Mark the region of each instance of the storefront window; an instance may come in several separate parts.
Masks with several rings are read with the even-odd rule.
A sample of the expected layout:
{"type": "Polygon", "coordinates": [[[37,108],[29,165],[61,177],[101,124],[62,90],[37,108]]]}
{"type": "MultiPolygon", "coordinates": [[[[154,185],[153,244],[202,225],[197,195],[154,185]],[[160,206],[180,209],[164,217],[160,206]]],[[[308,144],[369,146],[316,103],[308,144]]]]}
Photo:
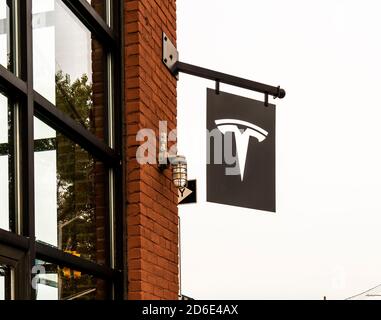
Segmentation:
{"type": "MultiPolygon", "coordinates": [[[[111,292],[121,297],[123,291],[116,289],[110,290],[114,281],[115,265],[121,265],[120,257],[111,260],[114,241],[121,241],[122,233],[114,234],[113,228],[119,218],[113,205],[121,196],[121,191],[115,191],[114,183],[120,184],[121,177],[112,176],[113,172],[120,170],[122,161],[120,146],[115,142],[115,150],[110,149],[111,141],[107,134],[120,137],[121,128],[115,128],[113,114],[108,106],[117,106],[119,89],[106,79],[114,79],[113,69],[115,56],[120,54],[117,50],[120,40],[119,35],[97,18],[99,14],[105,21],[111,21],[109,0],[96,0],[88,1],[98,15],[85,2],[54,0],[0,0],[0,65],[2,69],[0,95],[0,300],[17,299],[34,299],[37,292],[37,299],[105,299],[111,292]],[[46,272],[38,276],[38,283],[34,286],[35,267],[44,267],[46,272]],[[35,259],[54,261],[56,265],[35,259]],[[112,103],[108,101],[112,91],[112,103]],[[29,19],[32,15],[32,27],[29,19]]],[[[120,2],[113,2],[116,7],[120,2]]]]}
{"type": "Polygon", "coordinates": [[[61,134],[53,130],[40,122],[36,122],[36,131],[40,134],[35,136],[35,177],[36,236],[38,240],[54,246],[66,252],[101,264],[105,264],[105,240],[106,216],[108,212],[106,197],[106,172],[103,164],[95,159],[86,151],[61,134]]]}
{"type": "Polygon", "coordinates": [[[106,283],[102,280],[82,272],[65,267],[60,267],[54,264],[48,263],[41,261],[37,261],[36,265],[41,272],[39,274],[37,278],[37,300],[97,300],[106,298],[106,283]]]}
{"type": "Polygon", "coordinates": [[[59,0],[33,0],[33,47],[34,89],[61,110],[104,141],[104,124],[107,123],[105,101],[107,90],[104,79],[106,74],[106,57],[103,48],[90,32],[66,6],[59,0]]]}

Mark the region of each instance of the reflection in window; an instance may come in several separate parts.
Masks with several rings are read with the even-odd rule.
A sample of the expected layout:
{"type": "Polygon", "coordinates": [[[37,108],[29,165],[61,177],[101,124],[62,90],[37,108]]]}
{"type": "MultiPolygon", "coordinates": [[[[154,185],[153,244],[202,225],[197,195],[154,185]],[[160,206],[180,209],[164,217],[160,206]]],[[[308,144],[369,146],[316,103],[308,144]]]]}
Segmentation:
{"type": "Polygon", "coordinates": [[[36,219],[36,236],[38,240],[57,247],[66,252],[105,265],[105,233],[108,210],[105,193],[105,169],[102,163],[96,160],[86,151],[61,134],[54,131],[40,121],[36,121],[36,132],[40,133],[35,138],[35,197],[36,219]]]}
{"type": "Polygon", "coordinates": [[[9,3],[12,3],[12,1],[0,0],[0,64],[6,68],[12,70],[12,57],[10,47],[11,49],[10,22],[10,10],[9,3]]]}
{"type": "Polygon", "coordinates": [[[66,267],[60,267],[54,264],[48,263],[41,261],[37,261],[38,269],[43,271],[38,275],[37,282],[37,300],[83,300],[106,299],[106,292],[105,281],[79,271],[73,270],[66,267]]]}
{"type": "MultiPolygon", "coordinates": [[[[8,106],[8,99],[2,95],[0,95],[0,229],[4,229],[9,231],[14,230],[13,192],[13,149],[12,126],[11,127],[13,111],[8,106]]],[[[13,1],[0,0],[0,64],[6,68],[12,70],[12,64],[10,26],[10,5],[13,1]]]]}
{"type": "Polygon", "coordinates": [[[106,7],[108,0],[87,0],[87,1],[104,20],[106,16],[106,7]]]}
{"type": "Polygon", "coordinates": [[[14,163],[13,126],[12,124],[13,112],[12,106],[8,106],[8,99],[0,94],[0,228],[9,231],[14,231],[15,226],[14,194],[14,163]]]}
{"type": "Polygon", "coordinates": [[[0,264],[0,301],[6,300],[10,300],[12,296],[11,293],[11,268],[5,265],[0,264]]]}
{"type": "Polygon", "coordinates": [[[71,117],[104,141],[104,125],[107,121],[105,114],[105,92],[107,92],[104,79],[105,75],[106,58],[103,48],[90,32],[60,0],[33,0],[33,43],[34,89],[55,105],[59,109],[71,117]]]}

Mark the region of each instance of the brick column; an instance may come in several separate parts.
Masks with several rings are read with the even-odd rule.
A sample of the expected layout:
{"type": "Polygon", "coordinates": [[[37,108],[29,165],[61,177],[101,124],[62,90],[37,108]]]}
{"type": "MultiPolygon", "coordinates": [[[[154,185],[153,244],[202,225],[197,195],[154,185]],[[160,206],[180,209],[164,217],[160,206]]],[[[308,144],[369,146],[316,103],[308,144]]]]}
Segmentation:
{"type": "Polygon", "coordinates": [[[159,120],[168,121],[168,130],[176,128],[176,81],[162,63],[162,34],[164,30],[174,43],[176,39],[176,0],[124,0],[125,20],[125,83],[126,111],[125,118],[127,134],[126,140],[126,171],[127,227],[128,299],[178,299],[179,280],[178,275],[178,226],[177,193],[171,181],[171,173],[168,169],[164,174],[159,171],[156,165],[139,165],[136,160],[136,150],[140,143],[135,141],[138,130],[145,128],[153,129],[158,137],[159,120]]]}

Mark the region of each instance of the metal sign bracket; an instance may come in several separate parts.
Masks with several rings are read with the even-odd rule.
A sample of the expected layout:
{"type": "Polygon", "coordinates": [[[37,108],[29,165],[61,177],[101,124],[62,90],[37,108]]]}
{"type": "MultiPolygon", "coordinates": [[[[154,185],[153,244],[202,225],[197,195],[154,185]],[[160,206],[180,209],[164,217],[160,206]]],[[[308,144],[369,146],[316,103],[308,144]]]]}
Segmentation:
{"type": "Polygon", "coordinates": [[[276,98],[283,99],[286,95],[285,90],[280,88],[280,86],[272,86],[246,79],[204,68],[179,61],[179,52],[169,38],[166,33],[163,32],[163,54],[162,61],[174,77],[178,78],[180,72],[203,78],[211,80],[216,82],[216,92],[219,93],[220,83],[223,83],[262,93],[265,95],[265,105],[268,105],[268,96],[270,95],[276,98]]]}
{"type": "Polygon", "coordinates": [[[179,73],[175,74],[176,64],[179,60],[179,54],[175,46],[170,40],[168,36],[164,33],[163,34],[163,62],[166,66],[171,72],[178,80],[178,74],[179,73]]]}

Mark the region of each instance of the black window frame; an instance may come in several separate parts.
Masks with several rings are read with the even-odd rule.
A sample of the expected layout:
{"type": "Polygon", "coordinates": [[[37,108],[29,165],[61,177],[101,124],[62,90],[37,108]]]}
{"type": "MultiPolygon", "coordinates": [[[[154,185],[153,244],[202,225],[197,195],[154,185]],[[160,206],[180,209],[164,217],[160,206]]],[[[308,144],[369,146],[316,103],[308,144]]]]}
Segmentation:
{"type": "MultiPolygon", "coordinates": [[[[19,213],[21,229],[17,234],[0,229],[0,244],[22,251],[28,259],[23,264],[23,270],[17,273],[23,276],[24,281],[16,281],[18,294],[16,298],[32,300],[36,299],[36,293],[31,284],[33,278],[32,269],[37,259],[78,270],[105,280],[110,284],[110,293],[107,298],[120,300],[124,298],[125,284],[124,226],[124,186],[123,179],[124,173],[123,150],[123,86],[123,74],[122,69],[123,58],[121,29],[123,17],[122,0],[110,0],[110,14],[112,18],[112,27],[108,26],[106,22],[86,0],[61,0],[88,29],[104,47],[106,54],[112,56],[112,70],[108,70],[107,74],[111,74],[112,87],[111,92],[113,103],[113,119],[105,122],[106,132],[111,132],[108,124],[112,123],[113,141],[113,148],[90,132],[56,107],[33,89],[33,57],[32,0],[13,0],[17,5],[18,34],[12,36],[19,42],[19,54],[16,58],[19,63],[19,71],[18,75],[0,65],[0,92],[18,104],[19,112],[19,119],[18,128],[20,153],[18,162],[19,166],[20,202],[19,213]],[[109,242],[110,254],[113,258],[109,266],[102,265],[71,255],[51,246],[36,241],[35,230],[34,143],[34,120],[35,116],[73,141],[99,160],[113,172],[112,202],[114,211],[109,238],[114,243],[109,242]]],[[[106,100],[106,107],[111,104],[106,100]]]]}

